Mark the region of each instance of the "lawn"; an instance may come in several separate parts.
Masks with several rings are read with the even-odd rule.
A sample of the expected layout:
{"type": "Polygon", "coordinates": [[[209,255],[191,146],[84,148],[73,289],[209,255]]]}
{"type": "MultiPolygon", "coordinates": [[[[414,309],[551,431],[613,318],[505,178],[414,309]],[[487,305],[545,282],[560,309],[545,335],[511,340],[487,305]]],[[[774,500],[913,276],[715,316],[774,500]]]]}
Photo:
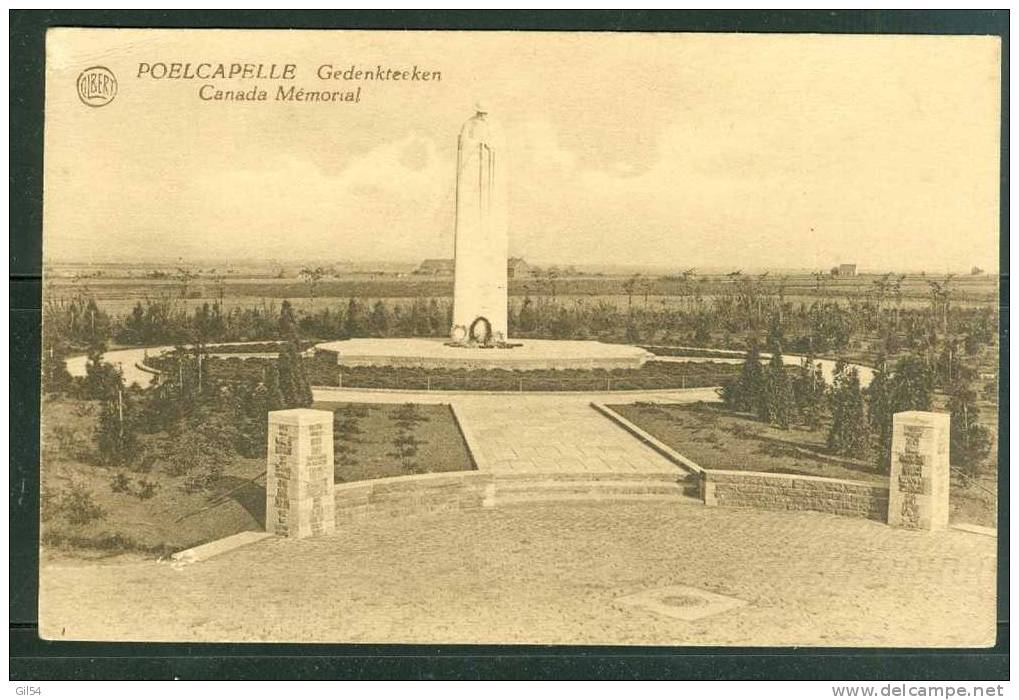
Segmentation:
{"type": "MultiPolygon", "coordinates": [[[[719,405],[700,402],[682,405],[640,403],[608,407],[706,469],[739,470],[806,475],[887,484],[889,479],[869,461],[853,460],[829,454],[826,445],[826,428],[810,429],[799,426],[786,430],[781,430],[725,409],[719,405]]],[[[966,522],[991,527],[996,525],[996,490],[993,476],[976,480],[953,479],[951,487],[951,517],[954,522],[966,522]]]]}
{"type": "MultiPolygon", "coordinates": [[[[155,467],[145,471],[99,465],[93,435],[99,412],[98,402],[47,398],[43,403],[43,428],[41,474],[43,498],[42,542],[45,549],[85,558],[128,553],[161,556],[244,531],[265,529],[265,458],[231,457],[224,465],[224,474],[207,492],[191,493],[184,490],[181,477],[168,474],[155,467]]],[[[336,411],[335,452],[335,481],[343,482],[430,472],[471,470],[473,463],[448,405],[316,404],[316,408],[336,411]]]]}
{"type": "Polygon", "coordinates": [[[826,433],[824,428],[812,430],[801,427],[781,430],[724,409],[716,404],[700,402],[694,404],[670,405],[642,403],[609,407],[706,469],[737,470],[790,473],[844,479],[879,482],[887,480],[870,463],[826,454],[826,433]]]}
{"type": "Polygon", "coordinates": [[[181,487],[181,479],[154,469],[146,472],[98,465],[92,435],[99,411],[98,402],[48,398],[43,401],[41,479],[43,498],[42,544],[84,554],[136,552],[160,556],[246,530],[264,529],[265,495],[263,475],[266,467],[265,460],[236,457],[224,464],[224,475],[208,493],[188,493],[181,487]]]}
{"type": "Polygon", "coordinates": [[[473,470],[474,466],[450,406],[421,404],[370,404],[323,402],[315,404],[313,408],[334,411],[334,475],[337,483],[426,473],[473,470]]]}

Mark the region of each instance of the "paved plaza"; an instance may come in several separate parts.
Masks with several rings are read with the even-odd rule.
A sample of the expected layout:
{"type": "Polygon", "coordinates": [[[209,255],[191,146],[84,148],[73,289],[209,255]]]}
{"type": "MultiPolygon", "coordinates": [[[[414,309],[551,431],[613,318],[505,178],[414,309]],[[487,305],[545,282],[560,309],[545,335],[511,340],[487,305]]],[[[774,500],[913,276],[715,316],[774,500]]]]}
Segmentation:
{"type": "Polygon", "coordinates": [[[401,392],[328,389],[315,389],[315,396],[318,401],[450,403],[454,405],[480,469],[502,474],[583,472],[598,473],[658,473],[674,471],[680,477],[684,473],[678,466],[635,438],[591,406],[592,401],[659,401],[671,403],[718,400],[714,388],[653,392],[604,394],[585,393],[533,394],[498,393],[471,395],[464,392],[401,392]]]}
{"type": "MultiPolygon", "coordinates": [[[[675,488],[676,495],[582,500],[497,500],[495,507],[350,520],[333,534],[301,540],[272,537],[203,561],[181,565],[122,557],[98,563],[48,556],[41,569],[40,605],[46,638],[146,640],[670,645],[985,646],[995,643],[995,538],[973,533],[909,531],[877,522],[815,513],[705,507],[675,488]]],[[[684,402],[716,399],[713,389],[617,394],[482,394],[316,389],[317,401],[453,404],[481,468],[506,477],[584,478],[581,474],[618,474],[620,479],[644,479],[680,469],[590,406],[593,400],[684,402]]]]}
{"type": "Polygon", "coordinates": [[[876,522],[812,513],[780,513],[668,503],[601,503],[529,504],[455,513],[355,521],[333,535],[303,540],[270,539],[179,569],[158,562],[100,565],[94,563],[49,561],[42,568],[41,597],[45,637],[83,639],[235,640],[424,643],[432,642],[714,645],[967,646],[994,643],[995,539],[956,531],[930,533],[900,530],[876,522]],[[682,620],[628,604],[620,598],[668,586],[683,586],[745,601],[745,605],[696,620],[682,620]]]}

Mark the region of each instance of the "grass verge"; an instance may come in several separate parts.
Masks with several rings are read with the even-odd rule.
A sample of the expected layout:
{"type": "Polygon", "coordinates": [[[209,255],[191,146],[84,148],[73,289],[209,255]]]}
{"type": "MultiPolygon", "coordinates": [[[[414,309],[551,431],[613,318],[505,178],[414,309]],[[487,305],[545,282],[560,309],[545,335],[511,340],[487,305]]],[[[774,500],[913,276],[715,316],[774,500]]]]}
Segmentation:
{"type": "MultiPolygon", "coordinates": [[[[869,462],[845,458],[827,453],[825,428],[810,429],[798,426],[785,431],[759,422],[745,415],[731,412],[716,404],[700,402],[691,404],[660,404],[642,403],[608,406],[653,436],[706,469],[750,471],[805,475],[859,481],[887,485],[888,477],[869,462]]],[[[966,522],[991,527],[996,527],[996,481],[989,477],[978,480],[953,480],[950,493],[951,518],[953,522],[966,522]]]]}
{"type": "Polygon", "coordinates": [[[314,404],[315,409],[334,411],[334,474],[337,483],[425,473],[473,470],[473,463],[450,406],[422,404],[375,404],[322,402],[314,404]]]}

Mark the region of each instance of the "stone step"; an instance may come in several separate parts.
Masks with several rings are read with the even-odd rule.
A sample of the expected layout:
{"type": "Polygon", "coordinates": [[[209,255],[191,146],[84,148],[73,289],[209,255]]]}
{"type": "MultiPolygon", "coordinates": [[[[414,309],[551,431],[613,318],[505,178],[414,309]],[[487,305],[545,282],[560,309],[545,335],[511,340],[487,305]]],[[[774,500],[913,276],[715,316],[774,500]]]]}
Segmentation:
{"type": "Polygon", "coordinates": [[[682,495],[684,489],[679,483],[649,480],[637,481],[578,481],[528,480],[511,482],[497,481],[494,489],[496,496],[527,493],[598,494],[659,494],[682,495]]]}
{"type": "Polygon", "coordinates": [[[700,501],[693,499],[678,492],[669,494],[651,493],[579,493],[547,492],[523,492],[511,494],[497,494],[487,505],[497,507],[516,504],[573,501],[602,502],[661,502],[665,501],[680,504],[701,505],[700,501]]]}
{"type": "Polygon", "coordinates": [[[585,483],[606,482],[648,482],[682,484],[696,483],[697,479],[692,475],[681,470],[663,472],[530,472],[526,471],[516,472],[500,472],[494,475],[495,483],[532,482],[555,482],[560,483],[581,482],[585,483]]]}

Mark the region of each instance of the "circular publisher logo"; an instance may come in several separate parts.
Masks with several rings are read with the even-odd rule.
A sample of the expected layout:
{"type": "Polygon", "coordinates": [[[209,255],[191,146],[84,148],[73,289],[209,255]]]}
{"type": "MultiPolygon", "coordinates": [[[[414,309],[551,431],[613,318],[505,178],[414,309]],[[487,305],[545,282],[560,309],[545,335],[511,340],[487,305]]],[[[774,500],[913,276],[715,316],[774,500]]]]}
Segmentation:
{"type": "Polygon", "coordinates": [[[117,94],[118,85],[115,76],[108,68],[101,66],[95,66],[86,69],[80,74],[77,80],[77,90],[80,100],[85,104],[91,107],[100,107],[111,103],[117,94]]]}

